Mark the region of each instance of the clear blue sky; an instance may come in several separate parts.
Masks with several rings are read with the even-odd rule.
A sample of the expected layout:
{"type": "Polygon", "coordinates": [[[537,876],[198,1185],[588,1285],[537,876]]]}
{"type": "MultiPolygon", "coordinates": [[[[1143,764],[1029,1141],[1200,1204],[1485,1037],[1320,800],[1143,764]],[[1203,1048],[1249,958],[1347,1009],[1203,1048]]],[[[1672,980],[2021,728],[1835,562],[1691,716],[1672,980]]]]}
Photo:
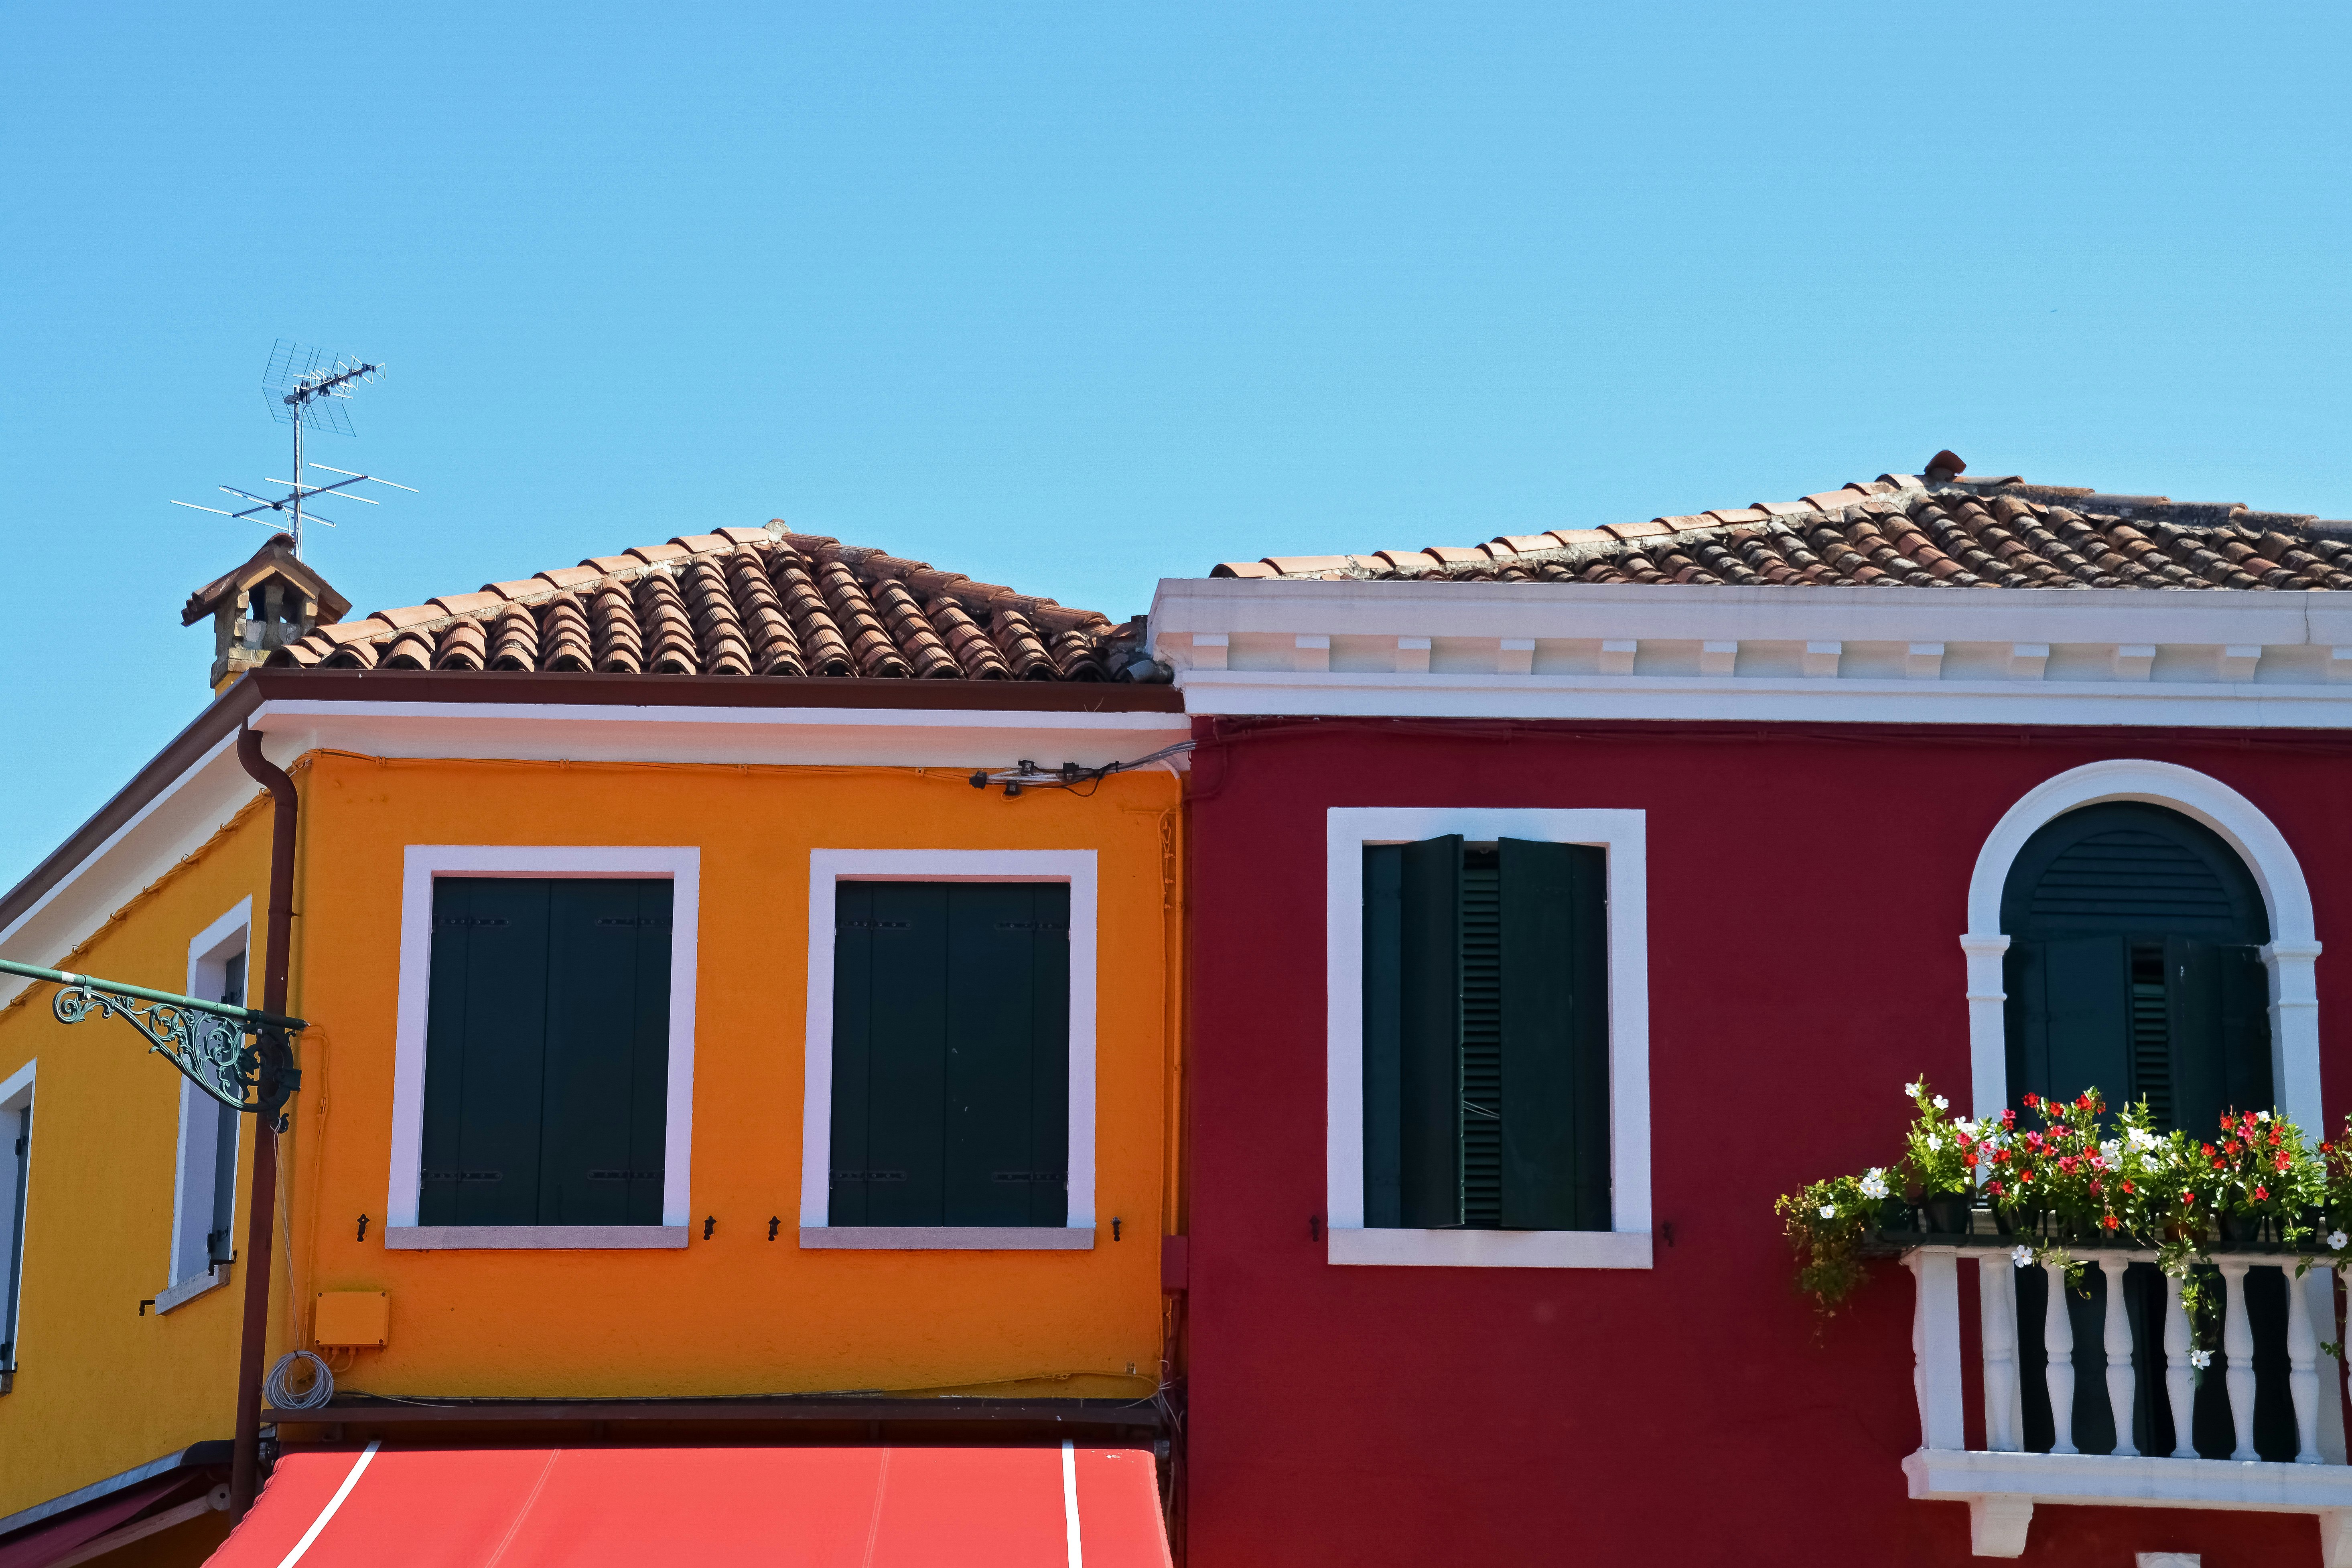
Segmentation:
{"type": "Polygon", "coordinates": [[[364,352],[392,370],[355,407],[360,437],[314,454],[422,487],[318,540],[311,559],[364,613],[669,536],[772,518],[1124,616],[1147,607],[1154,580],[1234,557],[1423,545],[1781,498],[1921,462],[1938,447],[2029,478],[2349,516],[2346,12],[2341,6],[1303,5],[13,6],[0,81],[6,242],[0,279],[0,476],[12,576],[0,659],[15,720],[0,754],[0,884],[28,869],[202,707],[211,632],[177,626],[186,593],[257,545],[263,531],[165,505],[285,469],[255,383],[278,335],[364,352]]]}

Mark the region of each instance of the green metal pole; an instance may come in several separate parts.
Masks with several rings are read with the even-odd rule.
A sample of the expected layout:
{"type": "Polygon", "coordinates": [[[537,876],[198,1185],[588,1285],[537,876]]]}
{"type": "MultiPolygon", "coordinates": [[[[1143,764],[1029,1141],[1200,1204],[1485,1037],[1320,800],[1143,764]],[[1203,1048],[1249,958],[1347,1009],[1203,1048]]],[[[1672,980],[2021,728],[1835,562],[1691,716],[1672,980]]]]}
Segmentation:
{"type": "Polygon", "coordinates": [[[308,1026],[304,1020],[273,1013],[64,972],[57,971],[0,959],[0,973],[199,1011],[258,1026],[269,1026],[298,1033],[308,1026]]]}

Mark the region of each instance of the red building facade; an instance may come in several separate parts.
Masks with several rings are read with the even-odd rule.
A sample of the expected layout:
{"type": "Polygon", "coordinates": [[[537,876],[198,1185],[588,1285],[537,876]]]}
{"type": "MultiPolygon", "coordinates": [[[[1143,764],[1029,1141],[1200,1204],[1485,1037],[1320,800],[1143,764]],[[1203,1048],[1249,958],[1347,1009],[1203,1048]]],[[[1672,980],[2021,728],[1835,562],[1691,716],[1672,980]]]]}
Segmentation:
{"type": "MultiPolygon", "coordinates": [[[[1996,481],[1970,489],[1944,474],[1866,485],[1750,517],[1664,520],[1599,538],[1500,541],[1482,552],[1274,562],[1162,585],[1151,627],[1195,714],[1190,882],[1192,946],[1186,1545],[1194,1563],[1958,1563],[1985,1555],[2088,1564],[2169,1551],[2215,1563],[2352,1561],[2341,1362],[2321,1354],[2290,1412],[2286,1380],[2315,1359],[2257,1320],[2265,1420],[2305,1420],[2306,1462],[2053,1452],[2031,1414],[2061,1354],[2000,1253],[1913,1254],[1824,1323],[1794,1292],[1773,1198],[1816,1177],[1889,1163],[1911,1111],[1903,1085],[1919,1076],[1980,1115],[2014,1100],[2020,1068],[2001,895],[2035,832],[2105,802],[2154,805],[2240,856],[2262,900],[2260,960],[2273,1098],[2308,1129],[2343,1119],[2345,982],[2317,957],[2345,919],[2352,823],[2339,805],[2352,746],[2352,621],[2331,593],[2230,592],[2168,593],[2147,550],[2336,557],[2324,527],[1996,481]],[[1402,1224],[1381,1211],[1378,900],[1367,845],[1547,841],[1599,847],[1607,858],[1606,1228],[1402,1224]],[[2102,568],[2099,549],[2141,569],[2070,592],[2034,577],[1955,593],[1933,569],[1974,549],[2025,576],[1990,531],[2102,568]],[[1743,551],[1742,529],[1791,561],[1890,549],[1919,583],[1671,572],[1743,551]]],[[[2152,1316],[2117,1355],[2077,1331],[2074,1411],[2132,1395],[2101,1386],[2108,1366],[2137,1368],[2144,1407],[2168,1357],[2152,1316]]],[[[2306,1306],[2318,1341],[2344,1338],[2329,1269],[2262,1299],[2306,1306]]]]}

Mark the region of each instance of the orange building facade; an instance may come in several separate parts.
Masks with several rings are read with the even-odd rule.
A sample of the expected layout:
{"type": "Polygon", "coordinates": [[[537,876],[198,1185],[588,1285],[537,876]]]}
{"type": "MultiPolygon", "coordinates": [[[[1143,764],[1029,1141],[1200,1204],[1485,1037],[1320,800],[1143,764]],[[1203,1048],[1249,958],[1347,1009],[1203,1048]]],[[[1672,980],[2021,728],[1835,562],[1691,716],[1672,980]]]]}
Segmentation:
{"type": "MultiPolygon", "coordinates": [[[[258,974],[270,892],[270,805],[236,760],[236,732],[250,728],[298,791],[287,1010],[307,1021],[284,1127],[265,1360],[308,1350],[333,1369],[325,1408],[266,1410],[268,1455],[337,1445],[1024,1442],[1071,1432],[1166,1462],[1171,1337],[1160,1239],[1179,1229],[1181,706],[1109,622],[896,559],[770,528],[695,537],[342,626],[310,628],[229,689],[121,798],[0,905],[0,956],[215,999],[258,974]]],[[[214,1492],[233,1432],[254,1116],[221,1121],[121,1023],[59,1024],[37,984],[0,1012],[0,1110],[31,1107],[11,1385],[0,1407],[0,1544],[153,1494],[117,1533],[183,1511],[104,1561],[200,1561],[227,1528],[214,1492]]]]}

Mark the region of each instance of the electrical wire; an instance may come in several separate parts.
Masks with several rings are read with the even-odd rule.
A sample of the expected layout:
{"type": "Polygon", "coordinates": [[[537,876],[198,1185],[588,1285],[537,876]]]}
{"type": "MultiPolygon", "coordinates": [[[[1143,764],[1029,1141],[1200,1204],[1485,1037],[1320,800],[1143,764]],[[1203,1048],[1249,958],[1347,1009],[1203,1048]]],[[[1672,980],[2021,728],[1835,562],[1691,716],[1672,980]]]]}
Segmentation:
{"type": "Polygon", "coordinates": [[[265,1382],[264,1394],[269,1406],[276,1409],[306,1411],[322,1408],[331,1400],[335,1390],[333,1374],[325,1361],[310,1351],[299,1350],[287,1353],[273,1366],[265,1382]],[[314,1370],[310,1386],[298,1393],[292,1388],[288,1374],[297,1362],[306,1363],[314,1370]]]}
{"type": "Polygon", "coordinates": [[[1076,792],[1085,784],[1080,799],[1094,795],[1103,779],[1118,773],[1140,769],[1158,763],[1168,765],[1173,773],[1172,758],[1192,751],[1196,743],[1189,739],[1132,760],[1117,761],[1093,768],[1066,762],[1056,770],[1041,769],[1032,761],[1023,760],[1013,769],[991,773],[984,769],[973,773],[967,781],[972,788],[984,790],[992,784],[1001,786],[1008,799],[1036,789],[1063,789],[1076,792]]]}

